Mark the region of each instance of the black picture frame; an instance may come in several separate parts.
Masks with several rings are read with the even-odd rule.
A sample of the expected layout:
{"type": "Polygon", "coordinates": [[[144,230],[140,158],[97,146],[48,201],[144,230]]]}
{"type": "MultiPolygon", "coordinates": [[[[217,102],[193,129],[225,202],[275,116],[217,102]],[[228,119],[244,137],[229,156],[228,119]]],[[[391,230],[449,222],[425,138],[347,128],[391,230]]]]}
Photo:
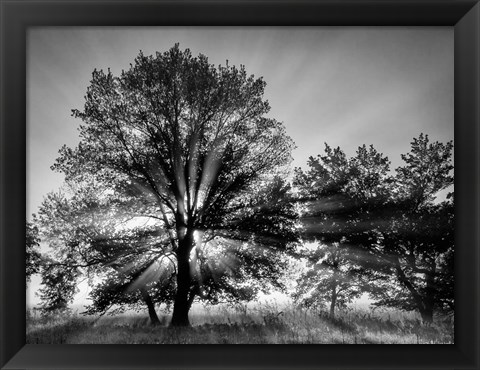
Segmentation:
{"type": "Polygon", "coordinates": [[[480,68],[480,5],[475,0],[448,0],[318,1],[306,0],[238,1],[199,0],[171,1],[94,1],[0,0],[1,45],[0,206],[1,273],[0,330],[0,367],[4,369],[232,369],[480,369],[479,312],[480,275],[479,250],[480,138],[479,134],[480,68]],[[455,162],[456,224],[455,289],[456,310],[455,321],[455,345],[365,345],[361,346],[331,345],[188,345],[25,345],[25,240],[26,170],[26,31],[30,26],[74,26],[233,25],[242,26],[265,25],[296,26],[452,26],[455,34],[455,162]]]}

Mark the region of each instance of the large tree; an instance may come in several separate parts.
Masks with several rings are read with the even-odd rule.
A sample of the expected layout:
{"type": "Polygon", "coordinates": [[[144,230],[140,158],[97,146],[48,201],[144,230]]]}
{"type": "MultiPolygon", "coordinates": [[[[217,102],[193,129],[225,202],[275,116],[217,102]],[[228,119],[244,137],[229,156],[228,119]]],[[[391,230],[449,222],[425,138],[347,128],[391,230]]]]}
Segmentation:
{"type": "Polygon", "coordinates": [[[63,147],[53,169],[63,173],[68,181],[81,183],[87,177],[114,193],[135,193],[137,204],[147,204],[145,216],[153,217],[161,223],[161,229],[168,240],[168,250],[161,250],[160,255],[171,254],[174,259],[176,283],[172,325],[189,325],[188,312],[194,297],[202,294],[202,279],[198,278],[199,259],[210,257],[210,266],[233,259],[237,262],[247,262],[231,271],[254,269],[249,262],[259,263],[258,274],[276,280],[275,251],[286,251],[296,239],[294,229],[295,213],[286,192],[271,185],[275,175],[279,175],[291,159],[292,142],[279,122],[266,116],[270,107],[263,97],[265,81],[247,75],[244,67],[237,68],[229,65],[215,67],[202,55],[193,58],[189,50],[183,51],[176,45],[168,51],[151,56],[140,54],[128,70],[116,76],[109,72],[94,70],[83,110],[74,110],[73,115],[82,120],[79,145],[75,148],[63,147]],[[230,257],[221,254],[222,249],[233,250],[230,257]],[[201,253],[201,245],[213,251],[209,254],[201,253]]]}

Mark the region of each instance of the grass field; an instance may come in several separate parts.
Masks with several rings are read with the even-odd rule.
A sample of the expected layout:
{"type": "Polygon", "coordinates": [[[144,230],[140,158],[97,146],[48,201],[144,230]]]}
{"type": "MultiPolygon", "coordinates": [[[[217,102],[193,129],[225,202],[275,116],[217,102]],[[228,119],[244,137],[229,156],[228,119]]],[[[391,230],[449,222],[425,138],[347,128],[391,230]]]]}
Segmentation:
{"type": "Polygon", "coordinates": [[[391,310],[373,311],[359,308],[340,312],[334,320],[323,313],[293,308],[280,309],[271,305],[260,305],[253,308],[241,307],[234,309],[225,307],[205,308],[196,308],[190,315],[192,328],[174,328],[168,327],[169,314],[161,317],[162,325],[151,327],[147,315],[135,314],[125,314],[120,316],[95,318],[74,314],[52,317],[42,317],[30,310],[27,315],[27,343],[34,344],[188,344],[198,343],[213,344],[240,343],[263,344],[305,344],[309,343],[330,344],[446,344],[453,343],[453,321],[449,319],[439,320],[431,326],[423,326],[415,314],[391,310]]]}

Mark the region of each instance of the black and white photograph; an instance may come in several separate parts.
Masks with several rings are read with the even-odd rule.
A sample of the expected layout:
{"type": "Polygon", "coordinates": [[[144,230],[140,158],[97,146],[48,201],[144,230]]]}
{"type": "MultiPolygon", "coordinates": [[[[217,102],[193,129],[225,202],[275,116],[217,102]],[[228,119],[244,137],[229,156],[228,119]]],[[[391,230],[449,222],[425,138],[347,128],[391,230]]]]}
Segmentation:
{"type": "Polygon", "coordinates": [[[199,27],[46,27],[40,26],[27,29],[26,68],[26,344],[454,344],[454,257],[454,27],[239,27],[235,26],[199,27]]]}

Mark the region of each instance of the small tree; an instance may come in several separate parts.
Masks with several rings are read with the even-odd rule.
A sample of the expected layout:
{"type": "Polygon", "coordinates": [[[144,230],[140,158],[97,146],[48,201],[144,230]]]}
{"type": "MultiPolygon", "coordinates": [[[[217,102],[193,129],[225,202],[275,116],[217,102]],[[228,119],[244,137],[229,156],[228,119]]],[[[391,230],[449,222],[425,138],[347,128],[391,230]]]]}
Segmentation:
{"type": "Polygon", "coordinates": [[[311,157],[308,162],[308,172],[297,168],[294,182],[304,210],[301,220],[304,227],[304,236],[310,241],[318,241],[317,247],[303,254],[308,260],[306,272],[298,279],[298,288],[293,297],[308,306],[320,306],[329,301],[331,317],[334,317],[335,306],[341,307],[362,294],[366,284],[362,275],[366,273],[364,266],[368,261],[364,259],[365,254],[360,247],[350,242],[349,237],[371,231],[365,217],[388,197],[386,177],[389,169],[389,160],[372,147],[360,146],[355,157],[348,159],[340,148],[333,149],[326,144],[324,155],[319,155],[315,158],[311,157]]]}
{"type": "Polygon", "coordinates": [[[42,268],[42,287],[39,291],[39,295],[41,299],[40,307],[42,314],[47,315],[51,313],[69,311],[69,303],[73,300],[74,296],[78,291],[75,281],[78,276],[78,270],[74,268],[65,268],[64,264],[57,263],[56,261],[46,258],[42,268]]]}
{"type": "Polygon", "coordinates": [[[26,222],[26,278],[27,284],[30,280],[32,275],[38,273],[40,270],[42,258],[39,251],[40,243],[39,231],[37,227],[31,222],[26,222]]]}
{"type": "Polygon", "coordinates": [[[342,248],[339,243],[333,243],[329,245],[320,245],[314,250],[303,254],[307,257],[307,268],[297,281],[297,288],[293,296],[294,300],[307,307],[322,308],[329,302],[329,313],[331,318],[335,318],[335,308],[343,308],[354,299],[359,297],[362,293],[362,283],[360,277],[355,269],[352,258],[347,248],[342,248]]]}

